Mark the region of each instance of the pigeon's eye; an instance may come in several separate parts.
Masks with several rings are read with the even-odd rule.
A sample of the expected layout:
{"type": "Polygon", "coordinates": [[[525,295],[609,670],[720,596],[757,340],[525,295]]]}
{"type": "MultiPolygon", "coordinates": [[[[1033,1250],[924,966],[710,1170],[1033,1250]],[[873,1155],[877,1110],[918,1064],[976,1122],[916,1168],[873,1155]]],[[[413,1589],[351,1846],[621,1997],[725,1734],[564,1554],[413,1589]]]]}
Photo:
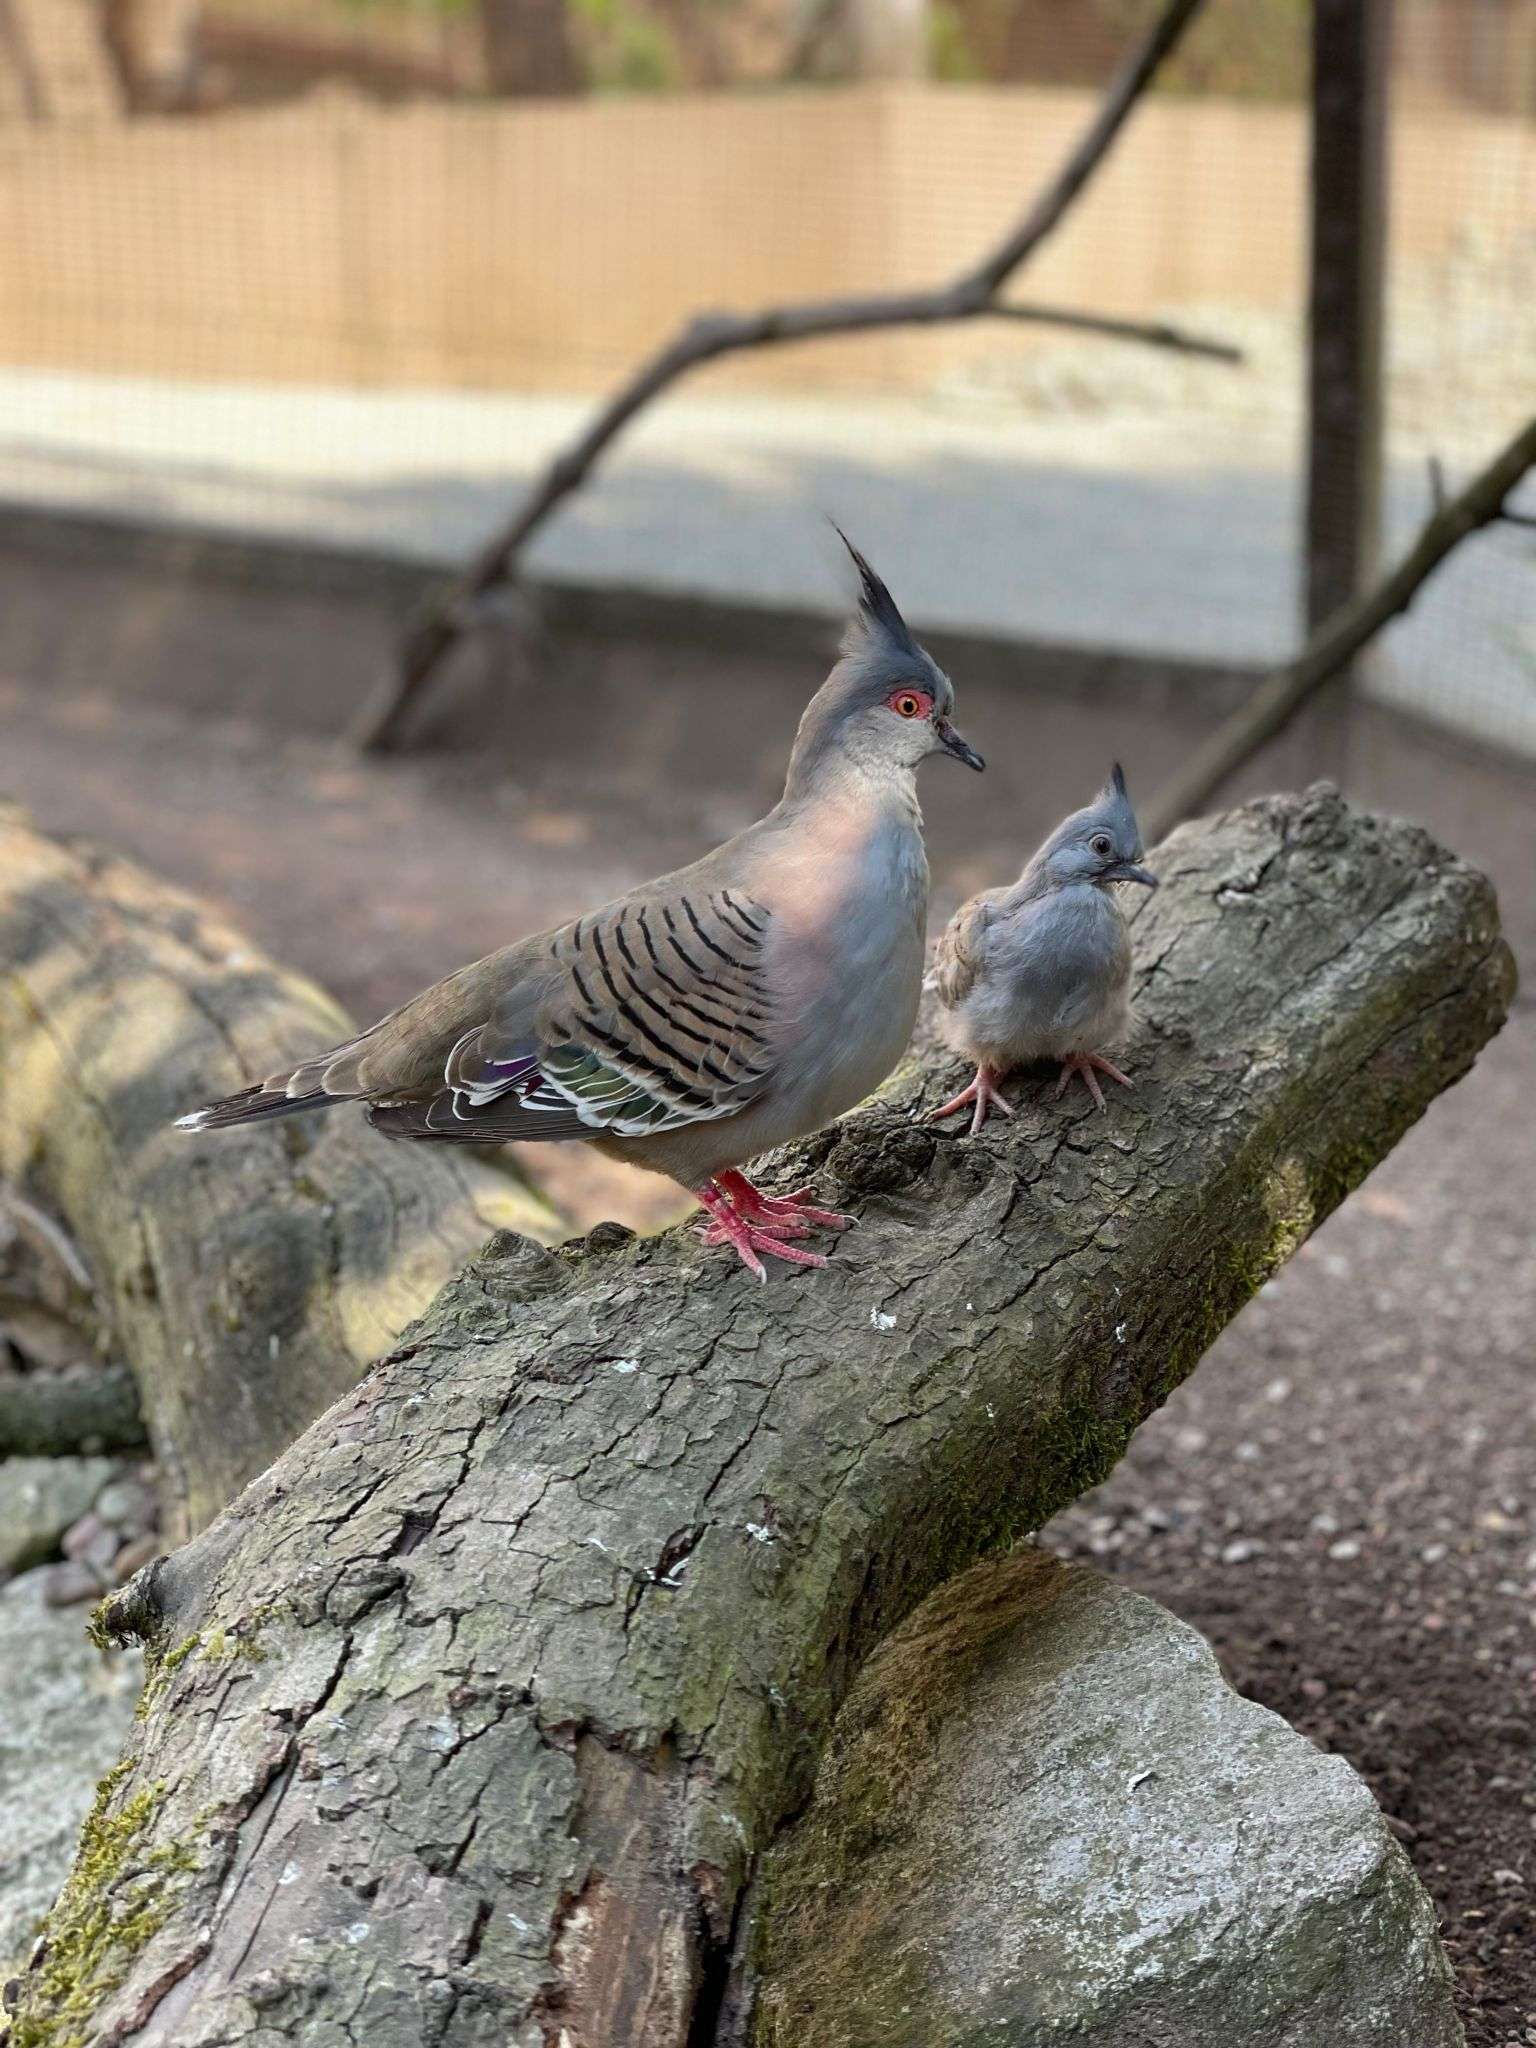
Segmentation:
{"type": "Polygon", "coordinates": [[[913,689],[901,689],[892,693],[887,701],[890,708],[905,719],[926,718],[932,710],[933,700],[927,693],[913,689]]]}
{"type": "Polygon", "coordinates": [[[1106,858],[1113,852],[1113,845],[1111,840],[1107,835],[1099,834],[1090,841],[1091,849],[1098,858],[1106,858]]]}

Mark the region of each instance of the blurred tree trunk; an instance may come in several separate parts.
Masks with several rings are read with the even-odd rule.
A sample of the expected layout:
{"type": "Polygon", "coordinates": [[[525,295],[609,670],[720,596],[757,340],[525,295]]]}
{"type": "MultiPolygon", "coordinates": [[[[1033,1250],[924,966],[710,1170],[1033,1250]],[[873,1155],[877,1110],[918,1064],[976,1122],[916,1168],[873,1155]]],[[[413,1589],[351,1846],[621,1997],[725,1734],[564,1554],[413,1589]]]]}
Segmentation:
{"type": "Polygon", "coordinates": [[[199,0],[103,0],[103,31],[131,111],[143,113],[184,111],[197,105],[201,82],[200,32],[202,8],[199,0]]]}
{"type": "Polygon", "coordinates": [[[682,66],[684,84],[690,89],[717,90],[730,83],[731,67],[710,0],[650,0],[654,14],[666,27],[682,66]]]}
{"type": "Polygon", "coordinates": [[[566,0],[478,0],[487,78],[492,92],[509,96],[532,97],[570,96],[582,92],[585,82],[580,61],[570,35],[566,0]]]}
{"type": "MultiPolygon", "coordinates": [[[[699,2048],[748,2038],[757,1859],[806,1794],[831,1719],[868,1650],[946,1576],[1029,1530],[1102,1476],[1235,1312],[1454,1079],[1503,1020],[1514,977],[1489,884],[1411,827],[1355,814],[1326,789],[1180,829],[1151,860],[1165,886],[1140,908],[1137,1090],[1112,1111],[1032,1100],[975,1142],[921,1120],[956,1077],[952,1058],[921,1049],[877,1099],[777,1162],[859,1215],[825,1271],[779,1274],[767,1288],[685,1230],[642,1241],[610,1225],[555,1253],[506,1235],[449,1287],[396,1348],[202,1535],[112,1597],[104,1630],[146,1643],[150,1679],[126,1760],[105,1784],[72,1875],[15,1997],[14,2042],[157,2048],[699,2048]]],[[[81,1236],[97,1195],[75,1182],[69,1216],[81,1236]]]]}
{"type": "Polygon", "coordinates": [[[871,82],[918,80],[927,77],[929,52],[929,16],[927,0],[844,0],[854,77],[871,82]]]}

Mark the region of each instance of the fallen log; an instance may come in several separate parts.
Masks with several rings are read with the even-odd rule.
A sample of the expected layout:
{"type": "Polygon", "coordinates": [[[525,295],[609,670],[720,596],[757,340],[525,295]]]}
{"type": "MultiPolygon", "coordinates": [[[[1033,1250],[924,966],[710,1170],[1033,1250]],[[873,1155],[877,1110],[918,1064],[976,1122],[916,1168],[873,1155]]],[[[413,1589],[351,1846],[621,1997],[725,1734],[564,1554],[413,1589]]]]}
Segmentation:
{"type": "Polygon", "coordinates": [[[83,1451],[119,1451],[143,1448],[146,1438],[135,1384],[127,1368],[116,1364],[61,1373],[0,1371],[0,1456],[66,1456],[83,1451]]]}
{"type": "Polygon", "coordinates": [[[194,1146],[170,1128],[174,1116],[352,1028],[333,1002],[300,976],[276,966],[210,909],[105,851],[42,836],[14,806],[0,805],[0,1179],[32,1180],[75,1231],[138,1387],[145,1422],[164,1475],[167,1532],[177,1538],[203,1526],[348,1386],[498,1226],[550,1233],[550,1213],[508,1176],[475,1161],[409,1157],[417,1148],[384,1147],[354,1119],[253,1134],[236,1145],[194,1146]]]}
{"type": "Polygon", "coordinates": [[[14,1989],[13,2048],[56,2042],[186,2048],[370,2042],[370,2048],[692,2048],[749,2037],[757,1862],[807,1795],[830,1719],[868,1651],[939,1582],[1038,1525],[1110,1469],[1136,1426],[1186,1376],[1222,1326],[1470,1062],[1504,1017],[1513,977],[1489,884],[1413,828],[1360,815],[1320,790],[1180,829],[1152,859],[1165,885],[1136,918],[1142,1043],[1130,1059],[1137,1087],[1107,1114],[1037,1098],[972,1141],[918,1121],[956,1078],[953,1061],[921,1051],[873,1102],[778,1162],[859,1215],[827,1270],[756,1283],[685,1230],[642,1241],[610,1225],[558,1252],[503,1236],[448,1289],[397,1346],[200,1536],[111,1598],[103,1632],[147,1647],[147,1704],[122,1767],[107,1781],[33,1966],[14,1989]]]}

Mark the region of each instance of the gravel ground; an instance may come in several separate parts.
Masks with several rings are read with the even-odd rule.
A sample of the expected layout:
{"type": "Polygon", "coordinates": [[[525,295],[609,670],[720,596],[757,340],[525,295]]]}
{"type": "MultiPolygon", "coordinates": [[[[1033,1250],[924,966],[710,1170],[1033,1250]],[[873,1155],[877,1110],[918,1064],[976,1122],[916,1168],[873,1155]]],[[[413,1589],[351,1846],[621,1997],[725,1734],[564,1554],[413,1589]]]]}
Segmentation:
{"type": "MultiPolygon", "coordinates": [[[[1536,1698],[1536,1264],[1531,1249],[1536,1031],[1524,1006],[1466,1083],[1439,1103],[1386,1164],[1234,1325],[1102,1489],[1051,1524],[1045,1540],[1155,1594],[1209,1635],[1236,1684],[1363,1769],[1435,1898],[1458,1969],[1470,2048],[1536,2044],[1536,1779],[1532,1772],[1536,1698]]],[[[323,745],[41,695],[0,680],[1,781],[50,828],[100,835],[232,908],[263,943],[322,977],[356,1012],[373,1014],[476,952],[590,903],[744,821],[762,797],[730,736],[706,759],[695,748],[682,794],[657,807],[620,774],[583,756],[520,758],[514,780],[494,762],[422,761],[366,767],[323,745]]],[[[1011,871],[1054,813],[1091,791],[1113,751],[1147,789],[1193,735],[1163,716],[972,690],[962,719],[995,762],[981,784],[931,778],[937,915],[962,891],[1011,871]]],[[[1536,959],[1536,805],[1531,782],[1369,715],[1354,730],[1348,781],[1362,800],[1415,814],[1499,879],[1516,951],[1536,959]]],[[[565,1148],[531,1161],[575,1218],[655,1222],[676,1211],[670,1189],[565,1148]]],[[[1296,780],[1296,763],[1276,757],[1254,770],[1253,786],[1296,780]]],[[[765,712],[735,706],[743,735],[765,712]]]]}
{"type": "Polygon", "coordinates": [[[1529,1224],[1536,1038],[1529,1011],[1519,1014],[1467,1083],[1440,1101],[1391,1158],[1229,1328],[1196,1373],[1143,1429],[1110,1481],[1050,1524],[1044,1541],[1161,1599],[1211,1639],[1233,1683],[1362,1770],[1440,1909],[1472,2048],[1536,2042],[1536,1507],[1532,1361],[1536,1279],[1529,1224]]]}

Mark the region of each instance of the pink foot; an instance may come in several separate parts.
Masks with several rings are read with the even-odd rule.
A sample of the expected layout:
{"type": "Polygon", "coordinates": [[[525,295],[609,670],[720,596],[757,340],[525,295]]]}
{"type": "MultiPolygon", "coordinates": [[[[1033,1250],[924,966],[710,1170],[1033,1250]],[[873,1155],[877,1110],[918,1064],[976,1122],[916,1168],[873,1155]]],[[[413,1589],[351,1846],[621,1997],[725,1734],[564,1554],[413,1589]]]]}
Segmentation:
{"type": "Polygon", "coordinates": [[[992,1107],[1011,1119],[1014,1109],[998,1091],[997,1084],[1002,1077],[1000,1071],[981,1064],[971,1083],[952,1099],[930,1113],[930,1121],[945,1118],[974,1103],[975,1107],[971,1125],[971,1135],[978,1134],[992,1107]]]}
{"type": "Polygon", "coordinates": [[[1126,1088],[1134,1088],[1132,1080],[1102,1055],[1092,1052],[1069,1056],[1061,1062],[1061,1073],[1054,1096],[1059,1099],[1075,1074],[1080,1076],[1100,1110],[1106,1109],[1106,1102],[1096,1077],[1095,1068],[1126,1088]]]}
{"type": "Polygon", "coordinates": [[[853,1220],[830,1212],[813,1209],[797,1198],[772,1198],[761,1195],[741,1174],[730,1170],[694,1192],[712,1219],[703,1236],[708,1245],[729,1244],[760,1282],[767,1278],[760,1253],[797,1265],[817,1267],[827,1264],[825,1257],[784,1241],[786,1237],[804,1235],[816,1222],[843,1229],[853,1220]]]}
{"type": "Polygon", "coordinates": [[[809,1227],[820,1227],[840,1231],[852,1227],[855,1219],[847,1215],[813,1206],[810,1200],[815,1191],[808,1187],[782,1197],[770,1196],[757,1189],[740,1170],[728,1170],[715,1177],[715,1184],[724,1191],[740,1214],[761,1227],[784,1226],[774,1233],[780,1235],[803,1235],[809,1227]]]}

